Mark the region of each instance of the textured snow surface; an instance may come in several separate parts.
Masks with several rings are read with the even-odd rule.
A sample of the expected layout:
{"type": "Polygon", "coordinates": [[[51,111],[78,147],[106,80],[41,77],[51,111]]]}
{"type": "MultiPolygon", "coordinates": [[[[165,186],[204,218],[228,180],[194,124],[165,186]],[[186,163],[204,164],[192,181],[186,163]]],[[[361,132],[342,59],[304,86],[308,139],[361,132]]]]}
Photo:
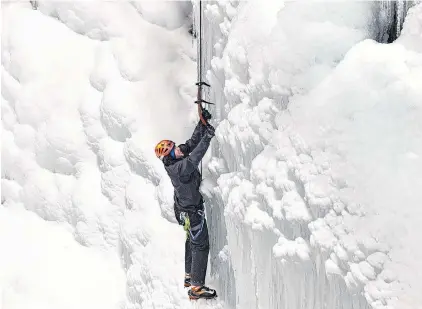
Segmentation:
{"type": "Polygon", "coordinates": [[[223,1],[207,5],[207,55],[210,64],[207,76],[213,87],[210,92],[210,100],[217,102],[215,114],[219,115],[217,137],[208,173],[207,193],[214,208],[209,212],[215,228],[220,230],[212,245],[223,254],[213,254],[214,274],[226,288],[227,302],[240,308],[422,308],[422,257],[420,229],[422,222],[422,90],[422,4],[410,9],[401,37],[391,45],[378,44],[373,40],[377,35],[372,16],[380,8],[376,2],[290,2],[274,1],[239,3],[223,1]]]}
{"type": "MultiPolygon", "coordinates": [[[[188,33],[190,3],[181,3],[77,2],[38,2],[38,10],[32,10],[29,3],[2,3],[2,205],[0,209],[0,307],[6,309],[41,308],[45,309],[180,308],[191,306],[183,287],[185,232],[174,221],[171,187],[161,163],[155,157],[153,148],[159,139],[168,138],[183,142],[191,132],[196,121],[195,110],[192,106],[195,75],[195,48],[188,33]]],[[[221,308],[217,301],[210,301],[212,307],[221,308]]],[[[201,308],[209,305],[201,301],[201,308]]]]}
{"type": "Polygon", "coordinates": [[[2,208],[0,210],[0,246],[2,250],[0,257],[0,283],[2,287],[0,302],[1,308],[15,309],[20,308],[107,308],[118,308],[120,303],[124,302],[125,278],[124,273],[117,256],[84,247],[75,241],[72,234],[57,223],[47,222],[32,213],[20,208],[2,208]]]}

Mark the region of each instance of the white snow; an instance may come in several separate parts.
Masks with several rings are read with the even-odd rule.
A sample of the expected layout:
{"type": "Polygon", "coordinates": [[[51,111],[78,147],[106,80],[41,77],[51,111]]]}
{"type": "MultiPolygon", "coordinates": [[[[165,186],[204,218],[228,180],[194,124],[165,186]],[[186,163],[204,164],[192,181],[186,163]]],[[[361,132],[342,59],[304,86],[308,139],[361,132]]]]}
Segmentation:
{"type": "Polygon", "coordinates": [[[420,263],[422,252],[420,245],[422,168],[420,158],[422,154],[422,57],[420,45],[422,18],[422,5],[418,4],[409,10],[401,36],[392,45],[379,44],[372,40],[377,37],[374,15],[380,10],[377,2],[283,2],[278,1],[230,3],[222,1],[207,7],[207,30],[211,35],[207,51],[210,60],[208,76],[213,86],[209,100],[218,102],[215,113],[219,115],[217,133],[218,143],[214,144],[212,161],[227,167],[227,171],[208,170],[209,183],[218,185],[211,196],[211,203],[220,205],[211,212],[215,221],[225,214],[225,221],[218,226],[226,231],[214,243],[214,247],[223,247],[230,253],[228,262],[216,259],[215,265],[227,269],[220,282],[231,281],[232,302],[242,308],[422,308],[422,276],[420,263]]]}
{"type": "Polygon", "coordinates": [[[0,246],[2,250],[0,257],[0,286],[2,287],[0,301],[1,308],[9,309],[26,308],[117,308],[124,302],[125,282],[125,274],[116,255],[85,247],[76,242],[71,233],[57,223],[46,222],[31,212],[27,211],[20,207],[8,208],[0,207],[0,246]]]}
{"type": "MultiPolygon", "coordinates": [[[[422,309],[422,250],[420,245],[422,168],[422,3],[410,8],[400,37],[393,44],[377,44],[373,39],[383,35],[390,15],[375,17],[386,4],[368,1],[315,2],[270,0],[266,1],[217,1],[204,5],[206,79],[213,85],[208,94],[217,134],[204,162],[204,185],[211,244],[208,284],[218,289],[219,300],[190,304],[182,286],[185,231],[175,223],[171,184],[152,148],[163,137],[184,143],[197,121],[195,101],[196,49],[188,32],[192,3],[175,1],[109,2],[84,1],[74,2],[37,1],[37,11],[25,2],[2,2],[2,203],[0,210],[0,308],[108,308],[112,309],[171,308],[386,309],[422,309]]],[[[400,15],[409,4],[399,1],[400,15]]]]}
{"type": "MultiPolygon", "coordinates": [[[[33,10],[30,3],[16,2],[2,3],[2,205],[0,209],[0,307],[5,309],[42,308],[126,308],[185,308],[191,304],[183,287],[185,232],[174,220],[171,186],[162,164],[154,155],[153,148],[158,140],[166,137],[184,143],[196,123],[196,111],[192,104],[195,91],[195,50],[188,32],[190,3],[71,2],[37,1],[37,10],[33,10]]],[[[219,301],[201,302],[201,307],[223,308],[219,301]]]]}

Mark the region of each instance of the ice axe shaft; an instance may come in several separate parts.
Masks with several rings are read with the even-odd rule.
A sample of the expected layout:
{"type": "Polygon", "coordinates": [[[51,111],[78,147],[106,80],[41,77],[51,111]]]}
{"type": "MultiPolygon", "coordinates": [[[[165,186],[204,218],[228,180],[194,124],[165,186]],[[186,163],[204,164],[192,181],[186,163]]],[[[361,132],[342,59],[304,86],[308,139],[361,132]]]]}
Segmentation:
{"type": "Polygon", "coordinates": [[[209,84],[203,81],[199,81],[194,85],[198,86],[197,96],[197,100],[195,102],[198,106],[198,114],[201,121],[204,125],[207,125],[207,121],[203,118],[202,113],[203,109],[202,107],[202,103],[215,105],[214,104],[203,99],[202,98],[202,86],[212,87],[209,84]]]}
{"type": "Polygon", "coordinates": [[[200,86],[203,86],[204,85],[208,87],[212,87],[207,83],[202,81],[198,82],[194,85],[200,86]]]}
{"type": "Polygon", "coordinates": [[[202,99],[198,100],[197,100],[194,102],[198,104],[199,103],[204,103],[208,104],[215,105],[215,104],[202,99]]]}

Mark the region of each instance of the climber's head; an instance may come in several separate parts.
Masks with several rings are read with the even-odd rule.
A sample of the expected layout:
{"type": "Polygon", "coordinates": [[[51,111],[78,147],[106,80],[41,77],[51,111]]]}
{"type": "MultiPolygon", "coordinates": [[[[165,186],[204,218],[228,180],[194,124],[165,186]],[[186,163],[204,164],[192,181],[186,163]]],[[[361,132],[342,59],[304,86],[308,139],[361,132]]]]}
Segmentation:
{"type": "Polygon", "coordinates": [[[156,156],[162,160],[164,157],[168,155],[173,151],[175,144],[173,141],[169,140],[161,140],[155,147],[155,152],[156,156]]]}
{"type": "Polygon", "coordinates": [[[164,157],[169,156],[173,158],[173,159],[177,159],[183,157],[183,154],[179,147],[176,147],[174,142],[170,140],[162,140],[156,145],[155,149],[155,153],[158,158],[162,160],[163,160],[164,157]]]}

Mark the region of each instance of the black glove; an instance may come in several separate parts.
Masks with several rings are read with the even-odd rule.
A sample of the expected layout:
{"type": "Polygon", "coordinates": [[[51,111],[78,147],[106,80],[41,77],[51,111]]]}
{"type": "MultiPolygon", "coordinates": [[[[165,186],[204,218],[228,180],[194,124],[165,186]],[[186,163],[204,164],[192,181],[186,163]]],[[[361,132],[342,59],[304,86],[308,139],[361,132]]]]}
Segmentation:
{"type": "Polygon", "coordinates": [[[213,117],[212,116],[208,110],[206,109],[202,109],[202,117],[206,120],[208,121],[209,120],[213,117]]]}
{"type": "Polygon", "coordinates": [[[206,126],[206,130],[205,133],[208,137],[212,137],[215,136],[215,129],[212,125],[208,123],[206,126]]]}

